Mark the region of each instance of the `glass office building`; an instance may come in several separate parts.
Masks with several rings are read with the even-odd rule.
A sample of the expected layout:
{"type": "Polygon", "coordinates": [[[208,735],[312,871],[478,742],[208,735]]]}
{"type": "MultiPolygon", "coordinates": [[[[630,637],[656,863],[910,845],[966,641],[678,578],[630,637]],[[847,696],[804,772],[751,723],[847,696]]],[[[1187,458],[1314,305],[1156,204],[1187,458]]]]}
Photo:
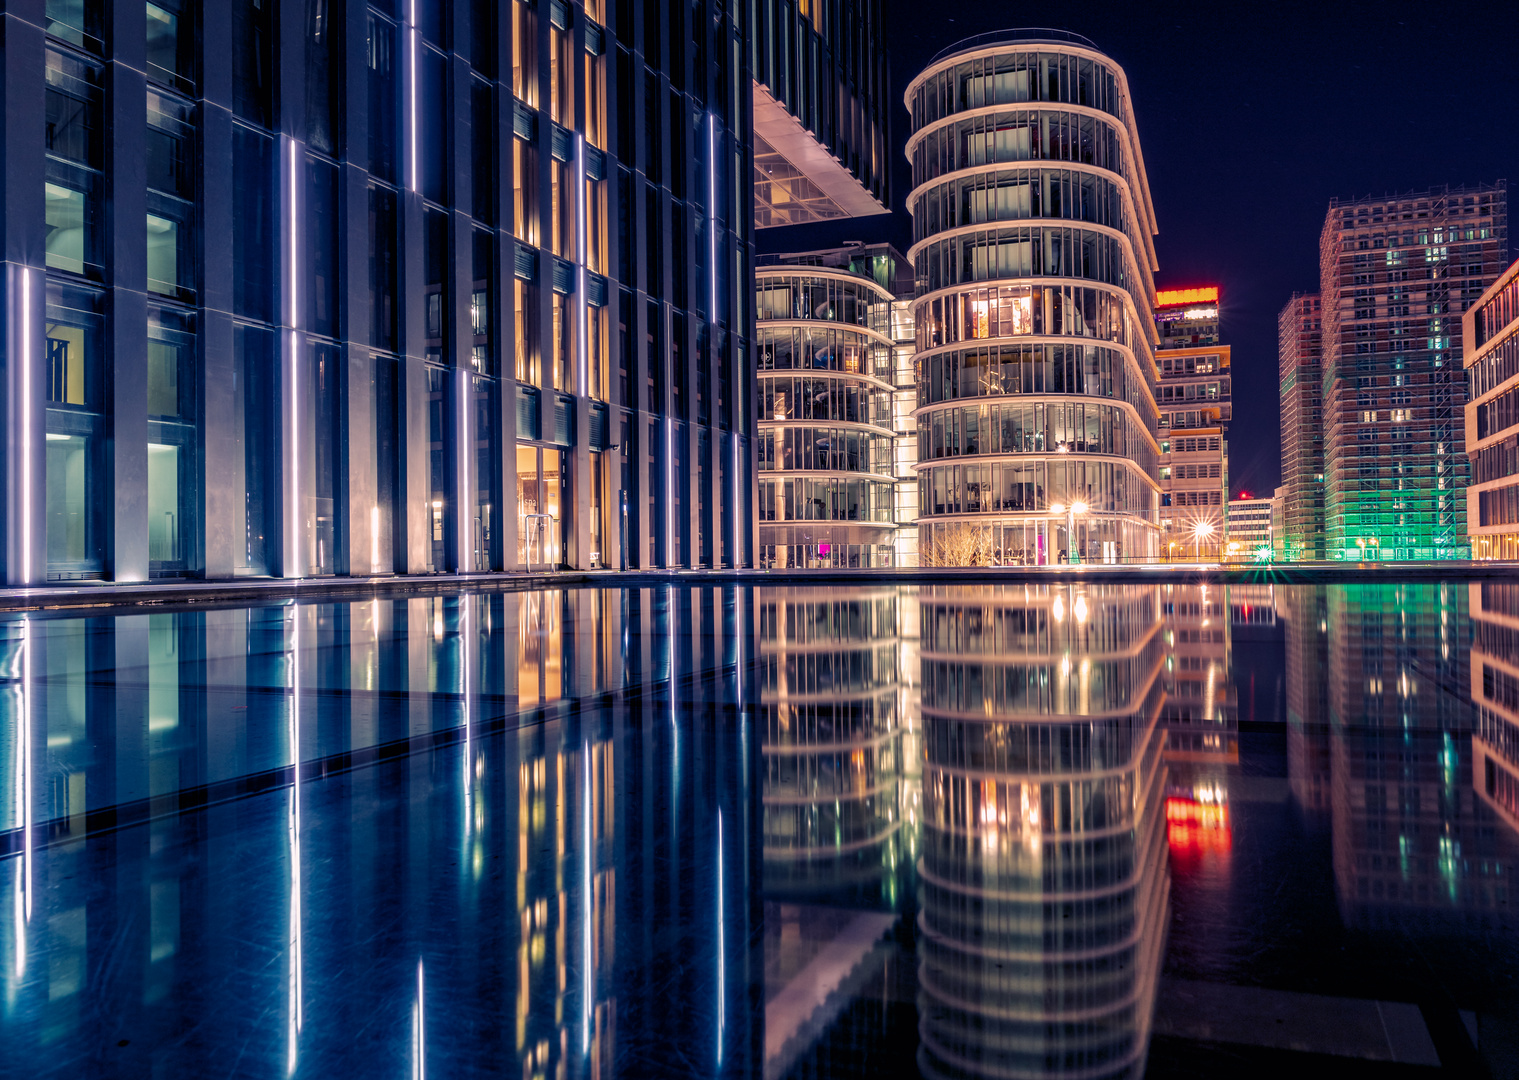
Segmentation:
{"type": "MultiPolygon", "coordinates": [[[[6,582],[481,572],[525,567],[712,567],[753,564],[752,238],[755,218],[751,62],[790,12],[729,4],[550,0],[228,0],[37,0],[7,7],[5,27],[4,233],[3,505],[0,558],[6,582]]],[[[842,57],[828,72],[885,68],[855,31],[829,39],[842,57]]],[[[804,107],[813,139],[859,129],[804,107]]],[[[843,101],[811,82],[802,101],[843,101]]]]}
{"type": "Polygon", "coordinates": [[[1466,492],[1470,474],[1463,409],[1462,317],[1507,265],[1507,184],[1499,182],[1467,187],[1443,187],[1395,196],[1330,202],[1320,238],[1325,557],[1334,560],[1464,558],[1468,555],[1466,492]]]}
{"type": "Polygon", "coordinates": [[[896,346],[891,335],[894,305],[892,270],[903,265],[901,255],[882,247],[884,285],[872,271],[874,260],[865,249],[845,249],[765,258],[756,272],[756,349],[760,413],[758,445],[758,563],[766,567],[888,567],[895,564],[898,530],[896,346]]]}
{"type": "Polygon", "coordinates": [[[914,128],[907,147],[915,187],[907,200],[914,219],[915,323],[918,342],[919,548],[925,566],[1150,559],[1158,554],[1158,513],[1154,217],[1125,74],[1087,39],[1051,31],[1014,31],[968,40],[943,52],[909,86],[906,97],[914,128]]]}
{"type": "Polygon", "coordinates": [[[1284,496],[1281,554],[1287,561],[1323,559],[1324,555],[1324,474],[1322,313],[1319,295],[1295,293],[1278,315],[1278,346],[1280,385],[1281,466],[1284,496]]]}

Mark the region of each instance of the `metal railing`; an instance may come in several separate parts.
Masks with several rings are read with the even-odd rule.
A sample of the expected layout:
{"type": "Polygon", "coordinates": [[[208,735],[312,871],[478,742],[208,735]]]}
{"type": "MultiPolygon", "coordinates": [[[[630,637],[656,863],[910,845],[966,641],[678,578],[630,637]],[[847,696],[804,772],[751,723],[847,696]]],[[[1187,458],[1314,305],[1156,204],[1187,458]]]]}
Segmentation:
{"type": "Polygon", "coordinates": [[[942,59],[958,53],[997,44],[1072,44],[1101,51],[1095,43],[1085,36],[1057,28],[1039,27],[1012,28],[978,34],[955,43],[942,50],[931,59],[928,66],[938,63],[942,59]]]}

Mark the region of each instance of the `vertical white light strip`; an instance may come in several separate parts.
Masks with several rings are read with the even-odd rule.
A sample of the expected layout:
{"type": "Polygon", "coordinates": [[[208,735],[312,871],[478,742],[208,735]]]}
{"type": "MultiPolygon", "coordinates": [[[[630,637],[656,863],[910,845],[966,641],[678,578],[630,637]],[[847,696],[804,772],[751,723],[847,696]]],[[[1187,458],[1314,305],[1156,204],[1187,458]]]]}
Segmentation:
{"type": "Polygon", "coordinates": [[[588,377],[588,300],[586,292],[588,248],[587,227],[587,208],[585,194],[587,176],[585,139],[583,134],[577,134],[576,173],[577,253],[577,275],[576,290],[579,357],[578,372],[578,392],[580,396],[588,396],[590,392],[588,377]]]}
{"type": "Polygon", "coordinates": [[[289,959],[288,993],[289,1003],[287,1074],[293,1076],[297,1064],[299,1035],[303,1018],[303,940],[301,888],[300,709],[299,659],[300,655],[300,607],[292,604],[292,618],[289,675],[291,692],[288,733],[292,766],[292,781],[287,810],[287,831],[290,855],[289,940],[287,944],[289,959]]]}
{"type": "Polygon", "coordinates": [[[667,410],[666,423],[667,525],[667,547],[665,555],[665,564],[668,569],[674,567],[674,541],[676,526],[675,474],[674,470],[673,451],[675,436],[673,416],[667,410]]]}
{"type": "Polygon", "coordinates": [[[723,1057],[725,1020],[725,952],[724,897],[725,887],[722,812],[720,807],[717,814],[717,935],[717,1040],[716,1051],[717,1067],[721,1069],[723,1057]]]}
{"type": "Polygon", "coordinates": [[[302,572],[301,543],[303,532],[301,525],[299,429],[299,316],[298,203],[299,145],[292,139],[288,139],[288,222],[289,330],[288,391],[290,415],[290,565],[285,577],[300,577],[302,572]]]}
{"type": "Polygon", "coordinates": [[[425,1080],[426,1071],[425,1021],[424,993],[425,989],[424,962],[419,958],[417,970],[417,996],[413,1011],[413,1080],[425,1080]]]}
{"type": "Polygon", "coordinates": [[[32,417],[33,411],[31,381],[33,365],[31,291],[32,272],[30,268],[20,268],[21,281],[21,436],[22,444],[21,463],[22,471],[21,494],[22,562],[22,585],[32,585],[33,561],[32,539],[34,514],[32,493],[33,453],[32,417]]]}
{"type": "Polygon", "coordinates": [[[459,453],[457,465],[459,506],[456,513],[457,543],[458,547],[457,564],[459,572],[469,572],[477,568],[473,564],[474,520],[470,497],[470,463],[473,456],[470,423],[470,399],[472,391],[472,373],[470,367],[459,368],[459,402],[458,415],[459,453]]]}
{"type": "Polygon", "coordinates": [[[408,142],[408,187],[414,193],[419,191],[418,170],[419,155],[418,136],[418,86],[419,80],[416,8],[416,0],[408,0],[408,23],[407,28],[410,77],[408,81],[407,119],[409,135],[408,142]]]}
{"type": "Polygon", "coordinates": [[[717,307],[718,273],[717,263],[718,241],[716,171],[717,120],[714,113],[709,113],[708,134],[708,218],[709,274],[709,320],[712,327],[712,337],[715,342],[718,313],[717,307]]]}
{"type": "Polygon", "coordinates": [[[591,751],[588,739],[583,746],[584,775],[583,786],[583,898],[582,902],[583,920],[583,957],[582,961],[583,979],[582,1001],[583,1009],[583,1055],[589,1055],[595,987],[595,975],[592,946],[592,921],[594,913],[594,884],[592,872],[592,782],[591,751]]]}

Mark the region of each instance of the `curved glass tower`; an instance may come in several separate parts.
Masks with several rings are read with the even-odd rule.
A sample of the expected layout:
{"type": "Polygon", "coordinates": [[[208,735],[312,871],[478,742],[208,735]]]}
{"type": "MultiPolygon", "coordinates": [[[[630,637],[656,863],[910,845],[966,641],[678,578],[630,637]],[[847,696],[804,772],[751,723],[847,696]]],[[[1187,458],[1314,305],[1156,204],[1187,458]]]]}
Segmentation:
{"type": "Polygon", "coordinates": [[[1029,1077],[1136,1078],[1143,1075],[1167,921],[1168,880],[1163,816],[1165,735],[1158,722],[1164,696],[1162,627],[1156,587],[923,588],[921,700],[923,760],[919,936],[919,1067],[928,1078],[1029,1077]]]}
{"type": "Polygon", "coordinates": [[[1083,37],[1048,31],[1011,31],[969,40],[942,52],[909,86],[906,97],[914,129],[908,147],[914,186],[907,201],[914,220],[916,299],[921,560],[924,565],[1043,564],[1073,559],[1108,562],[1154,558],[1159,547],[1153,299],[1154,217],[1124,71],[1083,37]]]}
{"type": "Polygon", "coordinates": [[[874,280],[839,268],[789,264],[756,268],[756,303],[759,406],[758,499],[759,565],[764,567],[825,566],[872,567],[893,564],[895,528],[895,492],[893,412],[893,342],[889,335],[892,294],[874,280]]]}
{"type": "Polygon", "coordinates": [[[762,712],[764,877],[767,897],[796,899],[849,897],[867,907],[896,907],[898,874],[907,869],[899,833],[902,825],[902,738],[899,677],[899,597],[895,587],[863,593],[858,590],[768,590],[760,612],[760,669],[762,712]]]}

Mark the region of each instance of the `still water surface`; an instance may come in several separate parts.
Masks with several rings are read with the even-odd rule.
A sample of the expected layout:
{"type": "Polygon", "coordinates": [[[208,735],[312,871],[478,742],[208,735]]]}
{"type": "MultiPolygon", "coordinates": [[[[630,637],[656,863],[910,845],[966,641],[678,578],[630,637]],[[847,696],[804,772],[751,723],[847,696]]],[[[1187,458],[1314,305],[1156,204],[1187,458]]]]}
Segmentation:
{"type": "Polygon", "coordinates": [[[1074,1077],[1260,1075],[1329,1067],[1346,1076],[1511,1075],[1519,1059],[1519,929],[1510,903],[1519,848],[1519,587],[1493,583],[1354,586],[1049,585],[591,589],[0,619],[0,1074],[21,1076],[413,1076],[1074,1077]]]}

